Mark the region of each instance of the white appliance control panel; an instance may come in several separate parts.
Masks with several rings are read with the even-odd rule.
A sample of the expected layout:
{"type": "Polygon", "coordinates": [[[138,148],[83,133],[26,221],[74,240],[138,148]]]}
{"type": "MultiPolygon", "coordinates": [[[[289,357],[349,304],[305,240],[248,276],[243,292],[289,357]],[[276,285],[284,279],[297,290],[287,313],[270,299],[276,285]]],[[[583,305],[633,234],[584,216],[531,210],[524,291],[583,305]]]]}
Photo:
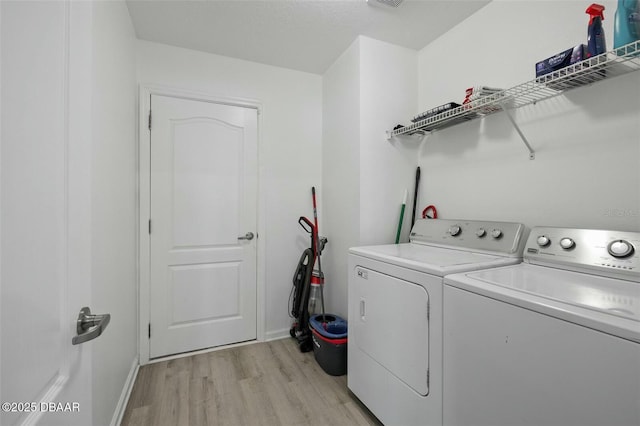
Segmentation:
{"type": "Polygon", "coordinates": [[[533,227],[525,247],[524,256],[526,262],[565,269],[640,282],[640,232],[632,232],[614,231],[568,228],[544,227],[533,227]]]}
{"type": "Polygon", "coordinates": [[[464,220],[435,219],[421,219],[416,221],[411,231],[410,240],[413,243],[444,246],[449,247],[464,248],[476,251],[484,251],[511,256],[520,256],[526,239],[526,229],[523,224],[508,222],[476,221],[464,220]]]}

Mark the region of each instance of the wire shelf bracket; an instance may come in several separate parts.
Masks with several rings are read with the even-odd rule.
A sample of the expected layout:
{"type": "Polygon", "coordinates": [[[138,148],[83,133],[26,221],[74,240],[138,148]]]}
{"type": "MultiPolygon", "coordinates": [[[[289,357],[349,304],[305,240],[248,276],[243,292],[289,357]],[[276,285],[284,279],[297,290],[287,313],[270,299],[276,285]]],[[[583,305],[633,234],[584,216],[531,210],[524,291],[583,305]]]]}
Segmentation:
{"type": "Polygon", "coordinates": [[[504,104],[500,104],[505,114],[522,140],[526,147],[529,152],[529,159],[534,161],[535,157],[535,153],[528,140],[521,130],[511,113],[508,109],[504,104]]]}

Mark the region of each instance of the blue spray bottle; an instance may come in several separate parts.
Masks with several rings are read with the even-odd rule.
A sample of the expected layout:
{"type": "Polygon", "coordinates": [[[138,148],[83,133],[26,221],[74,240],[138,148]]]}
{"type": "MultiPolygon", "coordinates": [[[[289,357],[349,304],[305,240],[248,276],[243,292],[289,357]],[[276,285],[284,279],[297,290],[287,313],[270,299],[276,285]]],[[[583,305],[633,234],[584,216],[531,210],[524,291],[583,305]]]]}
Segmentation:
{"type": "MultiPolygon", "coordinates": [[[[640,1],[636,0],[618,0],[618,4],[615,16],[614,25],[614,48],[618,48],[625,45],[640,39],[640,1]]],[[[626,54],[622,50],[619,54],[626,54]]]]}
{"type": "Polygon", "coordinates": [[[587,58],[595,56],[606,52],[606,48],[605,37],[602,22],[604,18],[603,12],[605,8],[603,5],[593,3],[586,9],[586,13],[590,15],[588,29],[587,58]]]}

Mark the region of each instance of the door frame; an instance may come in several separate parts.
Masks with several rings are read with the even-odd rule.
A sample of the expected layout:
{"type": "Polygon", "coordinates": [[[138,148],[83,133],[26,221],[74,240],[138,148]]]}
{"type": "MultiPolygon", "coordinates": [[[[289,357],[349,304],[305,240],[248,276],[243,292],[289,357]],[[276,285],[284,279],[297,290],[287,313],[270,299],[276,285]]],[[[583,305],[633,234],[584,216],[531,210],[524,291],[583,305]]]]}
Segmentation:
{"type": "Polygon", "coordinates": [[[256,233],[260,236],[257,240],[256,257],[256,341],[264,341],[266,320],[265,304],[266,286],[265,279],[266,273],[265,256],[266,248],[265,239],[266,235],[264,219],[265,211],[265,199],[261,189],[264,175],[261,163],[262,153],[261,137],[263,104],[258,100],[235,97],[230,97],[173,87],[154,84],[139,84],[139,95],[138,186],[138,228],[139,314],[138,334],[139,346],[139,361],[141,366],[150,363],[149,350],[148,326],[150,319],[150,237],[148,231],[148,222],[150,215],[150,173],[151,169],[150,158],[151,151],[150,140],[151,135],[148,126],[148,118],[151,95],[161,95],[184,99],[257,109],[257,150],[258,154],[257,171],[258,180],[257,191],[257,226],[256,233]]]}

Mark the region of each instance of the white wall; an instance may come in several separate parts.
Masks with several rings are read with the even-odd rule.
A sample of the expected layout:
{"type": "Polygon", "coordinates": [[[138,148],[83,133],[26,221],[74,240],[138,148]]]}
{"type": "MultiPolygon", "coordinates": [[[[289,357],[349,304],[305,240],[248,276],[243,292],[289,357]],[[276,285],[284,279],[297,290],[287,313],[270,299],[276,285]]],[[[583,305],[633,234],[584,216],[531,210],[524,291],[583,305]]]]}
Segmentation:
{"type": "Polygon", "coordinates": [[[401,242],[407,241],[410,227],[412,201],[415,182],[416,155],[417,149],[415,143],[395,140],[389,142],[386,137],[386,131],[391,129],[395,124],[405,122],[407,117],[412,116],[418,103],[417,90],[417,52],[412,50],[360,36],[361,45],[360,118],[360,244],[386,244],[395,242],[401,205],[405,189],[409,194],[402,229],[401,242]]]}
{"type": "MultiPolygon", "coordinates": [[[[536,152],[536,159],[531,161],[517,133],[502,113],[434,133],[423,144],[420,160],[423,176],[420,205],[435,204],[441,217],[519,221],[529,225],[546,225],[635,230],[640,230],[640,74],[636,72],[572,91],[565,94],[515,111],[516,120],[536,152]]],[[[572,1],[539,3],[532,1],[511,2],[494,1],[422,50],[419,55],[419,112],[449,101],[462,102],[466,87],[482,85],[506,88],[534,79],[534,63],[579,43],[586,43],[588,17],[584,12],[586,3],[572,1]]],[[[605,31],[609,49],[613,44],[612,31],[616,2],[605,0],[605,31]]]]}
{"type": "Polygon", "coordinates": [[[319,224],[321,234],[327,236],[329,240],[322,257],[322,264],[325,277],[325,305],[328,312],[342,315],[346,315],[346,286],[347,254],[348,248],[360,244],[360,125],[360,40],[356,40],[323,75],[323,102],[322,185],[324,192],[321,200],[323,205],[323,223],[319,224]]]}
{"type": "MultiPolygon", "coordinates": [[[[387,141],[385,132],[390,123],[397,123],[413,113],[417,105],[417,52],[365,37],[359,37],[325,74],[323,81],[323,172],[325,232],[329,239],[323,265],[326,283],[325,292],[328,312],[347,317],[347,260],[348,248],[353,246],[394,242],[404,189],[412,193],[415,172],[417,149],[416,144],[387,141]]],[[[409,234],[410,207],[405,213],[403,238],[409,234]]]]}
{"type": "Polygon", "coordinates": [[[321,186],[322,81],[321,76],[149,42],[137,41],[138,81],[143,84],[155,84],[226,97],[244,98],[259,101],[263,107],[260,119],[259,140],[260,195],[259,204],[259,219],[260,237],[265,243],[264,276],[266,289],[266,338],[287,335],[291,324],[287,308],[294,270],[300,255],[309,242],[304,232],[297,223],[300,215],[312,218],[311,186],[315,186],[322,200],[321,186]]]}
{"type": "Polygon", "coordinates": [[[92,311],[96,313],[110,313],[112,319],[105,333],[93,343],[93,424],[104,425],[111,422],[133,363],[137,361],[137,263],[136,222],[137,196],[136,192],[137,170],[135,36],[126,3],[119,2],[93,2],[93,26],[92,155],[92,311]]]}

